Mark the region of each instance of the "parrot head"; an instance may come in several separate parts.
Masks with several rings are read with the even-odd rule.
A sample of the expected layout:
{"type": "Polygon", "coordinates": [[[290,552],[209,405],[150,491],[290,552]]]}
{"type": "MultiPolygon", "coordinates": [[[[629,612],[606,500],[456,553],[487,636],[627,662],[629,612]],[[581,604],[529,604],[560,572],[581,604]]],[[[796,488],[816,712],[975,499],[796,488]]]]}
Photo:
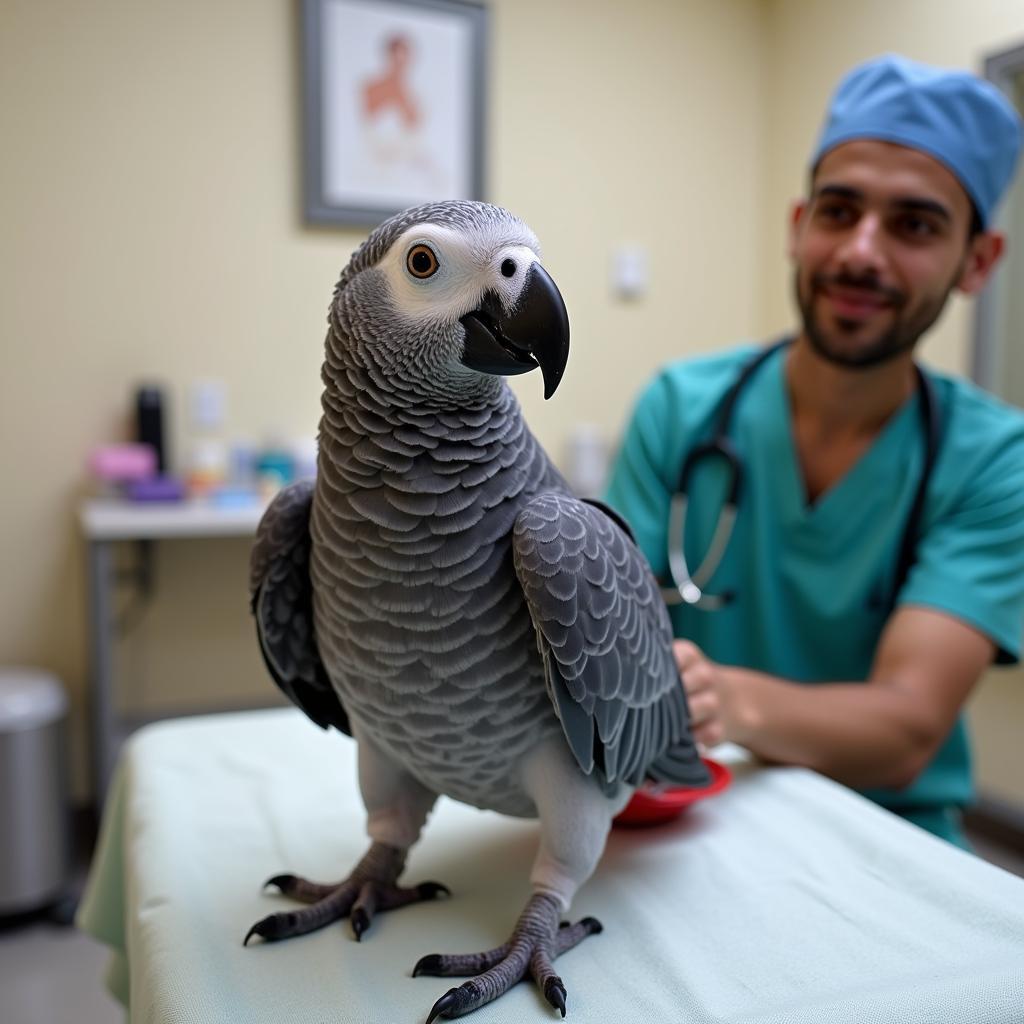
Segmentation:
{"type": "Polygon", "coordinates": [[[348,346],[362,362],[416,390],[463,393],[489,378],[524,373],[540,367],[547,399],[551,397],[560,382],[568,358],[569,330],[567,313],[559,291],[540,262],[538,240],[525,224],[502,208],[472,201],[449,201],[408,209],[380,225],[359,248],[340,277],[331,307],[329,345],[348,346]]]}

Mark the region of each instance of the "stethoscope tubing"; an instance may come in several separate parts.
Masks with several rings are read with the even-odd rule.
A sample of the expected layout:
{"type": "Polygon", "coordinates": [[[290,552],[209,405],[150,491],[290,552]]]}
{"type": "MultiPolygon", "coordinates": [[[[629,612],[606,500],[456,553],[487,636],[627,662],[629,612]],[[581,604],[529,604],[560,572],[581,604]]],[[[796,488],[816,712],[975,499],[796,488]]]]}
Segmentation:
{"type": "MultiPolygon", "coordinates": [[[[792,342],[793,338],[787,337],[763,347],[745,366],[724,396],[716,418],[715,430],[711,440],[691,449],[683,461],[677,488],[671,499],[668,529],[668,564],[671,584],[660,589],[667,605],[685,605],[711,611],[723,608],[736,598],[732,590],[713,595],[704,589],[722,563],[735,525],[744,470],[741,458],[729,436],[733,411],[741,392],[756,370],[774,353],[792,342]],[[689,498],[689,484],[696,464],[711,457],[725,461],[729,477],[728,491],[708,548],[695,571],[691,574],[685,556],[684,541],[689,498]]],[[[942,423],[932,383],[915,363],[920,410],[925,441],[925,456],[921,476],[900,544],[895,582],[888,606],[894,608],[896,597],[915,560],[926,493],[941,442],[942,423]]]]}

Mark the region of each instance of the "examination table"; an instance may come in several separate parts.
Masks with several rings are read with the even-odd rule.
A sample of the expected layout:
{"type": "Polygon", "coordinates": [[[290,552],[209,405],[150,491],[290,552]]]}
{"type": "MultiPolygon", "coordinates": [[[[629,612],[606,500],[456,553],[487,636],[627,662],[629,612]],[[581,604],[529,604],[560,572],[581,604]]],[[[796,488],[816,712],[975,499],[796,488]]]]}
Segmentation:
{"type": "MultiPolygon", "coordinates": [[[[568,989],[568,1018],[578,1024],[1020,1024],[1024,1019],[1024,881],[927,834],[811,771],[739,762],[730,788],[695,805],[671,824],[645,829],[614,829],[597,872],[578,894],[570,917],[597,916],[606,927],[556,962],[568,989]]],[[[355,779],[355,744],[337,733],[323,733],[293,709],[174,720],[136,732],[121,756],[105,810],[100,842],[78,918],[79,926],[112,948],[108,986],[127,1005],[132,1024],[422,1023],[435,999],[459,980],[411,976],[411,968],[424,953],[478,951],[504,942],[526,897],[538,825],[440,800],[410,858],[404,879],[443,881],[453,896],[377,916],[362,942],[355,942],[347,921],[284,943],[241,945],[252,922],[293,903],[259,886],[273,874],[290,871],[323,881],[342,879],[365,850],[364,816],[355,779]]],[[[548,1022],[560,1019],[531,984],[524,984],[467,1018],[477,1024],[548,1022]]]]}

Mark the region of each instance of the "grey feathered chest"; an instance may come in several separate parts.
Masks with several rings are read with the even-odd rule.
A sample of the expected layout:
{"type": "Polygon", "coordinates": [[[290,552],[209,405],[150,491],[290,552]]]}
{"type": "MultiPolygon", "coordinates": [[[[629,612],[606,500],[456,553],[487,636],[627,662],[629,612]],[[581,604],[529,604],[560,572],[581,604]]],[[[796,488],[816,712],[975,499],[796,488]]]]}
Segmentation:
{"type": "Polygon", "coordinates": [[[429,788],[472,804],[526,816],[535,812],[520,786],[517,767],[527,749],[560,728],[547,693],[535,632],[512,562],[512,527],[521,507],[540,490],[568,490],[522,421],[516,398],[502,385],[492,396],[462,408],[446,410],[415,401],[401,407],[375,392],[370,376],[350,370],[324,396],[319,472],[311,523],[315,634],[332,682],[357,728],[429,788]]]}

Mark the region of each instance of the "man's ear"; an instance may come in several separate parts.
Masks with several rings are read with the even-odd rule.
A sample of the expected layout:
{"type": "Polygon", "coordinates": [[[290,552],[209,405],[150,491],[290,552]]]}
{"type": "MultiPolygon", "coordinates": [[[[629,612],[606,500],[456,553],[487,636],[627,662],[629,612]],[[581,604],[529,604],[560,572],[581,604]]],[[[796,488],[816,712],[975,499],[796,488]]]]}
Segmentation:
{"type": "Polygon", "coordinates": [[[787,255],[790,260],[795,259],[796,253],[798,233],[807,209],[808,201],[803,199],[793,201],[790,212],[787,242],[787,255]]]}
{"type": "Polygon", "coordinates": [[[956,287],[966,295],[976,295],[985,285],[1006,249],[1006,237],[1003,232],[992,230],[976,234],[968,244],[968,249],[956,287]]]}

